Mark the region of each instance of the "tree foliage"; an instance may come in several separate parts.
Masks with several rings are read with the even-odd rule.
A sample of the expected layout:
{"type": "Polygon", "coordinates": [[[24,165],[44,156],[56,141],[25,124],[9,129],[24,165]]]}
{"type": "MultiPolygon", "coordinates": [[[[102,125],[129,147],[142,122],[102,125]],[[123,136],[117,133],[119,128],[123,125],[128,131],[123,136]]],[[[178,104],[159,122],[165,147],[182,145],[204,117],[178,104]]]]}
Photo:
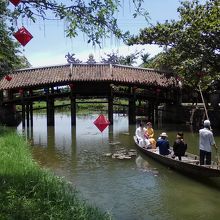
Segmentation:
{"type": "Polygon", "coordinates": [[[177,76],[182,78],[187,84],[193,87],[197,85],[201,80],[205,86],[214,79],[219,78],[220,74],[220,6],[220,0],[209,0],[204,4],[200,4],[198,0],[194,0],[192,1],[182,1],[181,5],[178,9],[180,20],[174,21],[176,20],[167,21],[164,23],[158,23],[154,26],[146,28],[140,31],[139,35],[131,37],[128,42],[129,45],[138,44],[156,44],[161,46],[165,46],[166,50],[159,56],[160,66],[164,66],[173,70],[177,76]]]}
{"type": "Polygon", "coordinates": [[[135,65],[137,58],[138,60],[139,55],[143,52],[141,51],[135,51],[135,52],[128,55],[127,56],[119,55],[118,52],[114,52],[107,54],[106,53],[106,57],[102,57],[101,63],[117,64],[124,65],[133,66],[134,63],[135,65]]]}
{"type": "MultiPolygon", "coordinates": [[[[119,9],[124,3],[124,1],[116,0],[71,0],[67,1],[55,0],[22,0],[15,8],[9,1],[0,1],[0,55],[0,72],[2,75],[19,66],[22,67],[29,64],[25,58],[19,55],[19,45],[13,41],[12,34],[15,30],[15,24],[18,19],[28,19],[28,21],[36,22],[38,19],[49,20],[63,20],[65,23],[66,31],[66,36],[71,38],[77,36],[80,31],[87,36],[88,43],[96,44],[100,44],[103,38],[114,36],[117,38],[124,38],[128,36],[128,32],[124,32],[118,27],[116,15],[119,9]]],[[[132,0],[135,7],[133,16],[135,17],[139,14],[148,15],[141,5],[144,0],[132,0]]]]}
{"type": "MultiPolygon", "coordinates": [[[[50,0],[27,0],[22,0],[20,4],[12,11],[8,13],[8,17],[13,24],[14,20],[20,17],[29,19],[33,22],[37,22],[37,18],[41,18],[44,20],[62,20],[65,22],[66,30],[65,30],[67,37],[73,37],[77,36],[79,32],[83,32],[88,38],[88,43],[96,44],[100,44],[102,39],[113,35],[118,38],[122,38],[128,35],[128,32],[123,33],[118,26],[116,17],[116,13],[121,5],[121,0],[72,0],[68,1],[50,0]]],[[[136,8],[134,15],[134,18],[138,14],[147,14],[141,7],[142,0],[132,0],[136,8]]],[[[12,24],[11,29],[13,32],[13,26],[12,24]]]]}
{"type": "Polygon", "coordinates": [[[7,74],[13,69],[21,68],[30,66],[30,65],[26,58],[20,54],[19,49],[19,44],[13,41],[7,28],[6,21],[5,17],[4,16],[7,11],[6,6],[7,6],[5,1],[1,1],[0,4],[0,77],[6,74],[7,74]]]}

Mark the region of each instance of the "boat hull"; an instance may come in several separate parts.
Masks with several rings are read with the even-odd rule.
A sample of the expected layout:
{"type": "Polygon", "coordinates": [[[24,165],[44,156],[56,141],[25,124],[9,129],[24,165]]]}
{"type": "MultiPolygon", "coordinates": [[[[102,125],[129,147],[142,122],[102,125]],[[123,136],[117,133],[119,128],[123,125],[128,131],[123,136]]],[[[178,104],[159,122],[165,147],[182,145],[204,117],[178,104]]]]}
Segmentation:
{"type": "Polygon", "coordinates": [[[173,157],[161,155],[150,149],[142,148],[138,143],[136,139],[136,137],[134,137],[134,140],[138,149],[142,152],[148,156],[161,163],[169,167],[186,174],[195,176],[204,177],[220,177],[220,167],[216,165],[214,166],[200,166],[197,161],[198,160],[195,160],[196,155],[190,157],[188,161],[189,162],[183,161],[176,159],[171,158],[173,157]]]}

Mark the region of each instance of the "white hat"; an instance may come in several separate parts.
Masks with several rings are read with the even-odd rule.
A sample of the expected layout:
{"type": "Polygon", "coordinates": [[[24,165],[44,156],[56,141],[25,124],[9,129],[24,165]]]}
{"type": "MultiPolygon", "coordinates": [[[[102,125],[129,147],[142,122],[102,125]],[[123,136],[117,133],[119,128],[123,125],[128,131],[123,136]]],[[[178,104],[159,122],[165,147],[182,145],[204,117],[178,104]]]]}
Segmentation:
{"type": "Polygon", "coordinates": [[[204,122],[204,126],[210,126],[210,121],[209,120],[205,120],[204,122]]]}
{"type": "Polygon", "coordinates": [[[159,135],[162,137],[167,137],[169,136],[165,133],[167,132],[164,132],[159,135]]]}

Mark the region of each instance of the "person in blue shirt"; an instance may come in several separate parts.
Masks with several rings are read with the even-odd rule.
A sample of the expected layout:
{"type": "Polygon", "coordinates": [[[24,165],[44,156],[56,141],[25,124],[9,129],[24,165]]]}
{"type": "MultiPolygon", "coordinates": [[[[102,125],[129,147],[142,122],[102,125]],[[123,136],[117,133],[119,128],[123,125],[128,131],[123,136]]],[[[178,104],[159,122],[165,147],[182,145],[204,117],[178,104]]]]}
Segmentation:
{"type": "Polygon", "coordinates": [[[157,141],[156,146],[159,147],[159,153],[162,155],[168,155],[170,154],[169,147],[170,149],[169,141],[167,139],[168,135],[164,132],[160,134],[160,136],[157,141]]]}

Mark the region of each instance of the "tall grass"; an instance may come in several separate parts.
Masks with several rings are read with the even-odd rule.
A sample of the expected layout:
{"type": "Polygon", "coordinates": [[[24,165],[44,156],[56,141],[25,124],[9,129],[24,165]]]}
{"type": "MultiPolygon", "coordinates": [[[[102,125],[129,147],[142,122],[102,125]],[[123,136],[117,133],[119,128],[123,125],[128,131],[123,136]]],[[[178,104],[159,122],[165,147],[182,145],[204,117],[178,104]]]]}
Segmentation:
{"type": "Polygon", "coordinates": [[[61,178],[55,176],[50,172],[39,167],[37,163],[33,161],[29,148],[29,146],[22,136],[20,136],[13,132],[5,131],[6,130],[0,132],[0,219],[15,220],[50,220],[54,219],[65,220],[73,219],[80,220],[88,219],[89,220],[109,219],[111,218],[107,213],[103,213],[97,208],[87,205],[86,202],[79,198],[79,193],[61,178]]]}

